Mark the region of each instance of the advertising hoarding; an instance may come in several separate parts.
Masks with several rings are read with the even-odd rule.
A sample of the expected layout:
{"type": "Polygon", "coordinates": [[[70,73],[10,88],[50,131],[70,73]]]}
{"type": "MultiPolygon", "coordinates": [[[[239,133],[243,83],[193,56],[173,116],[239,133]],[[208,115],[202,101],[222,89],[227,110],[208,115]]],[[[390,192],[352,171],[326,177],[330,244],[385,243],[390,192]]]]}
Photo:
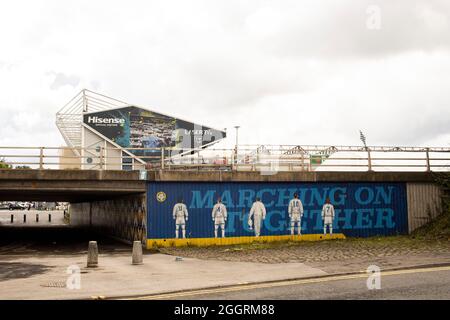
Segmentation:
{"type": "Polygon", "coordinates": [[[191,148],[199,148],[206,145],[220,140],[226,137],[226,132],[201,125],[133,106],[97,112],[87,113],[83,114],[83,123],[123,148],[135,149],[137,150],[129,150],[136,155],[153,155],[159,151],[148,151],[144,152],[136,149],[143,148],[153,148],[172,147],[188,149],[191,148]]]}

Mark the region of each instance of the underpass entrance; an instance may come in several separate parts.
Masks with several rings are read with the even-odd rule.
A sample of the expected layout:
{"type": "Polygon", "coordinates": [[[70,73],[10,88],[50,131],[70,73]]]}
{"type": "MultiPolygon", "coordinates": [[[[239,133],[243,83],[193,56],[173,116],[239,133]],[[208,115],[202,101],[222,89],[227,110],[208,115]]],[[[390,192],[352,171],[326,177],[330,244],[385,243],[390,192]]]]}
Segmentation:
{"type": "Polygon", "coordinates": [[[140,180],[139,171],[65,170],[47,170],[15,169],[13,170],[0,170],[0,202],[14,204],[14,208],[9,209],[8,204],[0,212],[0,227],[38,227],[42,229],[42,227],[65,227],[85,229],[129,243],[137,240],[145,242],[146,228],[146,181],[140,180]],[[54,206],[42,208],[36,204],[32,209],[27,204],[33,203],[54,203],[54,206]]]}

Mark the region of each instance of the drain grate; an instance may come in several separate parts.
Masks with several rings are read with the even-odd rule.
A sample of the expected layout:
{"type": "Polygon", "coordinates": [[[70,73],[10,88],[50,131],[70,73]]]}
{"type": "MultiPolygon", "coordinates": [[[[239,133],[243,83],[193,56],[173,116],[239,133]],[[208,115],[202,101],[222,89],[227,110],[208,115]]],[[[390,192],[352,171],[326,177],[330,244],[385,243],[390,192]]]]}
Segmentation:
{"type": "Polygon", "coordinates": [[[40,285],[43,287],[50,287],[61,288],[65,288],[66,286],[66,281],[50,281],[50,282],[43,284],[40,285]]]}

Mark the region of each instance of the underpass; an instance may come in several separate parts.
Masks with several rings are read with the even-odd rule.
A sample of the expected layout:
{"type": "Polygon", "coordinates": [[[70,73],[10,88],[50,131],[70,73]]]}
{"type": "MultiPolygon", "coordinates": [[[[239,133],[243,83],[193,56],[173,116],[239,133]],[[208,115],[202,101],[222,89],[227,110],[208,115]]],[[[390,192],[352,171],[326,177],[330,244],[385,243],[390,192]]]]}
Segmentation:
{"type": "MultiPolygon", "coordinates": [[[[96,240],[101,253],[119,253],[125,250],[128,254],[130,240],[120,237],[120,228],[116,228],[116,234],[98,225],[98,221],[82,223],[74,209],[68,209],[66,219],[63,210],[41,210],[24,208],[24,210],[0,210],[0,269],[2,274],[8,275],[11,268],[20,270],[31,275],[40,269],[24,265],[12,265],[8,261],[13,257],[68,256],[86,254],[89,241],[96,240]]],[[[139,172],[113,171],[106,172],[94,170],[90,171],[72,170],[0,170],[0,201],[28,201],[67,202],[76,209],[78,203],[98,203],[142,195],[145,191],[145,182],[139,180],[139,172]]]]}
{"type": "MultiPolygon", "coordinates": [[[[70,202],[70,228],[88,228],[93,232],[110,235],[124,241],[143,240],[144,232],[140,233],[137,238],[125,228],[132,228],[126,221],[128,216],[132,214],[132,209],[137,202],[141,201],[143,206],[144,201],[138,199],[145,199],[146,182],[139,179],[139,171],[91,170],[0,170],[0,201],[47,201],[70,202]],[[120,202],[123,209],[119,217],[125,217],[120,224],[116,224],[113,229],[107,227],[108,221],[99,220],[96,214],[95,207],[103,203],[116,203],[120,202]]],[[[52,226],[61,218],[61,212],[16,210],[1,214],[1,227],[10,226],[41,226],[48,223],[48,215],[53,213],[52,226]],[[14,223],[7,223],[12,213],[14,217],[14,223]],[[23,215],[27,216],[25,224],[23,221],[23,215]],[[39,217],[39,222],[36,222],[36,213],[39,217]]],[[[142,212],[140,226],[146,225],[142,222],[144,218],[145,207],[140,207],[142,212]]]]}
{"type": "Polygon", "coordinates": [[[124,251],[129,252],[130,248],[128,245],[104,235],[99,234],[87,228],[82,228],[72,227],[68,225],[50,226],[36,226],[24,228],[22,227],[13,227],[6,225],[0,225],[0,261],[8,260],[8,257],[35,257],[52,255],[61,256],[67,256],[79,254],[86,254],[88,247],[88,242],[94,240],[98,242],[100,253],[111,253],[124,251]]]}

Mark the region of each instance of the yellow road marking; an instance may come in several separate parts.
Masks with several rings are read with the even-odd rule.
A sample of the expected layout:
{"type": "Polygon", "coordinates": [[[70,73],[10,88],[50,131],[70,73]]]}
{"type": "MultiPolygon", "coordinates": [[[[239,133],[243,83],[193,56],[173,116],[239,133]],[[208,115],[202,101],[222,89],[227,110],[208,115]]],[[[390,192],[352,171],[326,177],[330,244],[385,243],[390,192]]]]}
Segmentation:
{"type": "MultiPolygon", "coordinates": [[[[204,289],[174,293],[160,294],[151,295],[129,298],[131,300],[145,300],[168,299],[179,297],[220,293],[248,290],[255,289],[268,288],[291,285],[308,284],[342,280],[346,280],[362,278],[367,278],[369,274],[364,271],[358,274],[342,275],[307,279],[289,280],[283,280],[275,282],[265,283],[260,283],[248,285],[238,285],[224,288],[204,289]]],[[[381,276],[387,276],[407,274],[444,271],[450,271],[450,266],[423,268],[386,271],[381,271],[381,276]]]]}

